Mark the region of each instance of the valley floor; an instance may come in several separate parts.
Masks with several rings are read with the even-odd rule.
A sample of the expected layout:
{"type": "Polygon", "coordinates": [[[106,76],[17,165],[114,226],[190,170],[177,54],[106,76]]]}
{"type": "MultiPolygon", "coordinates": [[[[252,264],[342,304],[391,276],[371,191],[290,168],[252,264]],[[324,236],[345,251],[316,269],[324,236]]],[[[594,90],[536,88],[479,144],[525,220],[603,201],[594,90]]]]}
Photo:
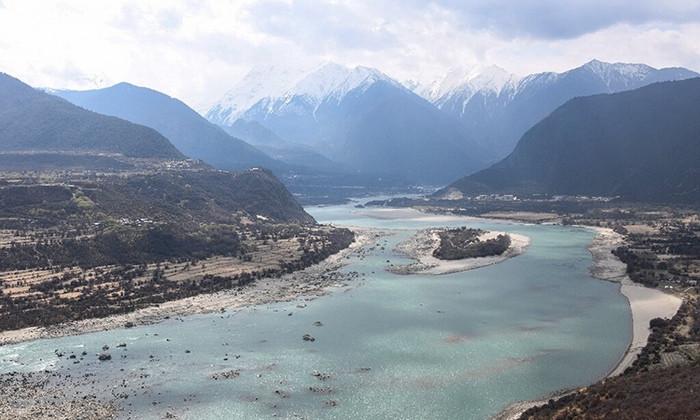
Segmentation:
{"type": "MultiPolygon", "coordinates": [[[[349,281],[361,279],[358,273],[341,271],[345,261],[352,256],[362,258],[366,248],[387,233],[371,229],[353,228],[355,242],[349,247],[306,269],[276,278],[263,278],[237,289],[174,300],[126,314],[71,322],[47,327],[34,327],[0,333],[0,345],[26,341],[155,323],[165,319],[195,314],[232,310],[260,304],[291,301],[297,299],[313,299],[328,292],[332,287],[350,287],[349,281]]],[[[616,377],[632,367],[634,362],[648,345],[652,331],[649,326],[653,318],[673,318],[681,308],[682,298],[634,283],[627,273],[627,265],[611,252],[625,243],[625,237],[610,228],[593,227],[597,234],[589,248],[593,258],[592,274],[598,279],[620,283],[621,291],[628,299],[632,313],[632,341],[625,355],[608,377],[616,377]]],[[[19,374],[12,376],[3,375],[5,395],[0,395],[0,417],[11,414],[16,418],[40,418],[51,406],[50,400],[56,399],[62,402],[54,418],[97,418],[108,417],[115,414],[110,401],[98,401],[88,394],[79,397],[85,402],[71,401],[77,396],[51,395],[58,389],[67,389],[76,378],[58,378],[39,374],[19,374]],[[31,405],[35,411],[17,411],[21,405],[31,405]]],[[[399,251],[419,261],[412,265],[395,267],[392,271],[402,273],[444,274],[472,269],[496,263],[524,252],[529,243],[529,238],[511,233],[512,244],[502,256],[470,259],[463,261],[443,261],[431,256],[438,241],[435,230],[425,230],[399,246],[399,251]]],[[[548,403],[548,398],[544,400],[515,403],[499,415],[497,419],[517,419],[530,408],[548,403]]],[[[488,239],[501,232],[488,232],[488,239]]]]}

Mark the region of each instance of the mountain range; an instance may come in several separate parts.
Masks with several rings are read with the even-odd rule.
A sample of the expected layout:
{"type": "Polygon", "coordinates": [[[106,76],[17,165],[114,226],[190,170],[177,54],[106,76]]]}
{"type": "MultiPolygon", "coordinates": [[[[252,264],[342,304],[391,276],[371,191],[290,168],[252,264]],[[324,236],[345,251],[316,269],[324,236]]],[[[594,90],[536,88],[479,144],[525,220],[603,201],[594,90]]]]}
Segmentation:
{"type": "Polygon", "coordinates": [[[252,87],[248,92],[240,83],[225,95],[221,102],[213,106],[206,117],[219,124],[234,125],[233,118],[256,122],[266,127],[289,143],[305,145],[352,170],[367,173],[396,175],[418,182],[442,182],[483,166],[484,151],[469,138],[457,121],[379,70],[363,67],[349,68],[328,62],[294,81],[292,85],[283,90],[277,81],[270,84],[276,87],[263,93],[274,91],[274,96],[258,96],[254,94],[266,83],[252,81],[265,77],[266,73],[250,74],[244,78],[242,83],[251,83],[252,87]],[[242,110],[239,104],[253,103],[248,109],[242,110]]]}
{"type": "MultiPolygon", "coordinates": [[[[595,60],[563,73],[548,72],[519,77],[495,65],[467,70],[455,69],[439,80],[425,84],[411,82],[402,84],[375,69],[363,67],[350,68],[330,63],[308,70],[268,68],[254,69],[205,114],[209,120],[226,128],[253,122],[265,128],[288,145],[303,145],[350,170],[398,176],[416,182],[445,182],[457,173],[466,174],[482,169],[508,155],[525,132],[563,103],[575,97],[629,90],[660,81],[680,80],[698,76],[695,72],[681,68],[658,69],[642,64],[606,63],[595,60]]],[[[247,140],[261,147],[250,135],[247,140]]]]}
{"type": "Polygon", "coordinates": [[[459,180],[437,194],[437,196],[454,196],[456,191],[469,195],[488,193],[616,196],[635,201],[682,202],[696,202],[700,201],[700,110],[700,77],[679,81],[657,83],[630,91],[575,98],[561,106],[525,133],[514,150],[507,158],[482,171],[459,180]]]}
{"type": "MultiPolygon", "coordinates": [[[[554,162],[565,162],[566,150],[556,152],[564,125],[560,124],[555,132],[547,128],[564,113],[591,95],[630,92],[659,81],[691,79],[698,74],[683,68],[656,69],[642,64],[603,63],[595,60],[565,73],[541,73],[521,78],[494,66],[469,71],[455,70],[437,82],[426,85],[412,84],[410,89],[376,69],[361,67],[350,68],[329,63],[308,71],[274,71],[252,72],[207,113],[208,121],[179,100],[153,90],[124,83],[107,88],[87,91],[39,91],[5,74],[0,75],[0,153],[0,164],[22,170],[32,166],[10,164],[15,158],[6,153],[31,153],[42,166],[56,167],[52,153],[70,153],[73,157],[63,162],[88,168],[104,166],[119,169],[124,162],[109,161],[111,155],[143,158],[184,159],[186,154],[221,169],[268,168],[279,173],[303,175],[295,181],[302,190],[308,182],[329,187],[328,178],[344,189],[348,182],[395,183],[446,183],[472,173],[476,173],[453,184],[451,190],[537,192],[556,194],[608,194],[648,199],[648,190],[660,191],[659,186],[632,192],[631,180],[621,183],[622,175],[601,169],[590,190],[566,183],[566,177],[548,171],[556,180],[545,182],[537,167],[553,168],[554,162]],[[532,137],[551,139],[552,144],[532,151],[532,137]],[[477,172],[511,152],[520,137],[521,141],[512,154],[486,171],[477,172]],[[603,179],[608,175],[617,177],[608,189],[602,187],[603,179]],[[90,165],[77,155],[83,153],[94,155],[90,165]],[[522,181],[517,185],[508,184],[513,178],[522,181]],[[537,153],[551,160],[535,159],[537,153]]],[[[597,154],[620,157],[592,141],[586,129],[568,135],[581,141],[581,159],[585,159],[588,143],[597,154]]],[[[603,104],[599,109],[609,109],[622,127],[637,118],[626,115],[635,109],[607,107],[603,104]]],[[[680,182],[683,176],[650,171],[656,177],[647,181],[680,182]]],[[[616,134],[643,138],[651,133],[636,133],[631,128],[616,134]]],[[[606,134],[597,139],[608,139],[611,145],[621,140],[606,134]]],[[[681,200],[684,186],[668,198],[681,200]]],[[[580,118],[591,116],[585,108],[577,109],[580,118]]],[[[691,142],[691,137],[678,135],[673,140],[691,142]]],[[[676,110],[684,119],[696,117],[676,110]]],[[[635,160],[622,163],[633,169],[635,160]]],[[[672,126],[659,124],[673,134],[672,126]]],[[[585,123],[604,127],[596,120],[585,123]]],[[[641,159],[649,149],[640,148],[641,159]]],[[[679,126],[692,127],[678,119],[679,126]]],[[[684,150],[680,143],[673,147],[684,150]]]]}
{"type": "Polygon", "coordinates": [[[521,78],[495,66],[467,70],[453,70],[442,79],[426,85],[414,85],[414,90],[442,110],[460,120],[465,130],[474,138],[487,145],[492,157],[501,159],[511,152],[522,135],[531,127],[569,99],[603,93],[612,93],[634,89],[656,82],[687,79],[700,75],[684,68],[667,68],[657,69],[644,64],[610,63],[593,60],[581,66],[562,73],[547,72],[534,74],[521,78]]]}
{"type": "Polygon", "coordinates": [[[55,96],[37,90],[15,78],[0,72],[0,152],[33,153],[60,152],[75,154],[111,154],[134,158],[185,159],[184,155],[156,130],[117,118],[103,115],[83,109],[55,96]]]}

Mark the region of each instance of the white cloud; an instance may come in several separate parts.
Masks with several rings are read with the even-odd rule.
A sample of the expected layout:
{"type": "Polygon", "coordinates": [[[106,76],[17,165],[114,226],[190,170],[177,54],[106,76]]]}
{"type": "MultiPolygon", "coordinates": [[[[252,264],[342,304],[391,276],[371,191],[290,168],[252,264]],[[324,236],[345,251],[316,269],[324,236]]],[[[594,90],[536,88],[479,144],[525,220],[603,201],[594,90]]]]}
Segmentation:
{"type": "Polygon", "coordinates": [[[0,0],[0,69],[37,86],[84,88],[102,86],[122,81],[148,86],[182,99],[200,109],[215,100],[253,65],[329,60],[349,65],[366,65],[379,68],[399,79],[436,77],[454,65],[497,64],[521,74],[539,71],[568,69],[593,58],[611,61],[645,62],[657,66],[678,65],[700,70],[700,8],[696,1],[669,0],[662,5],[653,0],[605,0],[540,1],[412,0],[253,0],[205,1],[133,0],[101,2],[90,0],[43,1],[37,0],[0,0]]]}

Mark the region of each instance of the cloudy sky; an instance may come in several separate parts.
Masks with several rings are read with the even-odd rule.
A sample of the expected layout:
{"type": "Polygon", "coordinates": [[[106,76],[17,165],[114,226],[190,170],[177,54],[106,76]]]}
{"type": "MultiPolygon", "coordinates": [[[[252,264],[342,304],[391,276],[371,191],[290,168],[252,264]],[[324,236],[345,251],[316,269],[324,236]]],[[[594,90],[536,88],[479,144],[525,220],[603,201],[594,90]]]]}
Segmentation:
{"type": "Polygon", "coordinates": [[[161,0],[65,0],[0,0],[0,69],[36,86],[63,88],[88,88],[126,81],[154,88],[179,98],[200,110],[216,100],[252,67],[259,65],[330,61],[376,67],[398,79],[431,80],[455,66],[499,65],[520,75],[547,70],[563,71],[595,58],[607,61],[644,62],[654,66],[683,66],[700,71],[700,1],[696,0],[327,0],[161,0]]]}

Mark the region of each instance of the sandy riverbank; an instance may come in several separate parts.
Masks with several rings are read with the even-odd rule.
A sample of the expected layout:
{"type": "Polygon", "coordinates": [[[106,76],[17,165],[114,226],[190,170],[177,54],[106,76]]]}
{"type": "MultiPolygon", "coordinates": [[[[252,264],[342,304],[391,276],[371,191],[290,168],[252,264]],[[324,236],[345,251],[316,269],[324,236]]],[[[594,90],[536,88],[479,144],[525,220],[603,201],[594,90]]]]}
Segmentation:
{"type": "Polygon", "coordinates": [[[441,229],[426,229],[419,232],[409,239],[397,245],[396,251],[416,261],[410,264],[394,266],[388,270],[394,273],[399,274],[423,274],[440,275],[466,271],[499,263],[513,257],[522,254],[530,243],[530,238],[523,235],[503,232],[489,231],[478,237],[480,241],[496,238],[500,234],[508,234],[511,238],[511,245],[503,254],[496,256],[469,258],[457,260],[442,260],[433,256],[433,251],[439,246],[440,240],[438,235],[441,229]]]}
{"type": "Polygon", "coordinates": [[[301,299],[310,300],[329,292],[329,288],[347,286],[349,281],[357,279],[359,275],[355,273],[344,273],[339,271],[346,263],[348,257],[352,255],[363,257],[365,247],[385,234],[382,232],[364,228],[351,228],[355,234],[355,241],[347,248],[317,264],[300,271],[277,278],[268,278],[259,280],[239,290],[230,290],[209,294],[204,294],[178,300],[166,302],[160,305],[141,309],[127,314],[110,316],[104,318],[83,320],[45,327],[33,327],[17,330],[0,332],[0,346],[39,339],[82,334],[99,331],[122,328],[128,323],[135,325],[153,324],[168,318],[238,309],[250,306],[301,299]]]}
{"type": "MultiPolygon", "coordinates": [[[[672,319],[682,304],[682,299],[655,289],[648,288],[633,282],[626,274],[626,265],[611,252],[623,243],[623,237],[610,228],[585,227],[595,231],[596,235],[588,248],[593,258],[593,263],[590,269],[592,275],[597,279],[620,283],[620,291],[628,300],[632,316],[632,338],[627,350],[616,366],[606,377],[615,376],[623,373],[636,359],[647,342],[650,333],[649,322],[656,317],[672,319]]],[[[545,404],[552,398],[556,399],[573,391],[562,391],[539,400],[517,402],[509,406],[492,419],[497,420],[517,420],[527,409],[545,404]]]]}
{"type": "Polygon", "coordinates": [[[604,280],[619,282],[621,293],[627,298],[630,305],[632,316],[632,338],[629,348],[617,366],[611,372],[609,376],[619,375],[632,364],[647,343],[650,334],[649,323],[653,318],[671,318],[676,314],[682,303],[682,299],[656,289],[648,288],[633,282],[626,274],[626,265],[613,255],[611,251],[619,246],[623,240],[622,236],[611,229],[603,228],[590,228],[598,232],[589,248],[593,258],[594,262],[591,272],[594,277],[604,280]]]}

